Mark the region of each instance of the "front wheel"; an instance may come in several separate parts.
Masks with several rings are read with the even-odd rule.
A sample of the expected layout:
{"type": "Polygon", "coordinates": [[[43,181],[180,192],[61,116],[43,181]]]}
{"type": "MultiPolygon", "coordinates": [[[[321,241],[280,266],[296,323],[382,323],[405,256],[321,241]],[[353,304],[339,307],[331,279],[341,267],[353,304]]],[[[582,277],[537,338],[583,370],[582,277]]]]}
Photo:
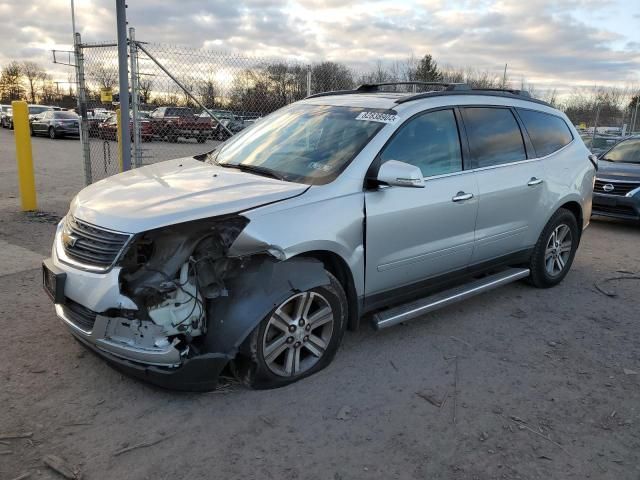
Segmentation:
{"type": "Polygon", "coordinates": [[[530,263],[531,273],[529,279],[530,283],[539,288],[548,288],[556,285],[562,281],[567,274],[573,262],[580,238],[580,232],[575,216],[568,210],[561,208],[551,218],[543,230],[535,246],[530,263]]]}
{"type": "Polygon", "coordinates": [[[236,374],[245,384],[253,388],[264,389],[281,387],[313,374],[326,367],[335,355],[344,333],[347,316],[347,299],[343,288],[337,279],[327,271],[330,281],[329,285],[315,288],[292,295],[273,310],[252,333],[247,341],[250,358],[245,361],[236,362],[236,374]]]}
{"type": "Polygon", "coordinates": [[[54,128],[52,127],[50,127],[48,132],[49,134],[49,138],[52,139],[56,139],[57,137],[57,135],[54,128]]]}

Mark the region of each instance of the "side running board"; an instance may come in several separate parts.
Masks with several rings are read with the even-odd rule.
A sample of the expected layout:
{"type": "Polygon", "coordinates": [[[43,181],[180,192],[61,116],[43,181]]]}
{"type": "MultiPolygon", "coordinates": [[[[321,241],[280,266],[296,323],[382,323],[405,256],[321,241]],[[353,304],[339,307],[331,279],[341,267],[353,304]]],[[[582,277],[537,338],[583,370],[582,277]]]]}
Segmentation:
{"type": "Polygon", "coordinates": [[[460,286],[449,289],[424,298],[401,305],[376,313],[373,317],[373,324],[376,329],[381,329],[414,319],[425,314],[471,297],[529,276],[531,270],[519,268],[511,268],[460,286]]]}

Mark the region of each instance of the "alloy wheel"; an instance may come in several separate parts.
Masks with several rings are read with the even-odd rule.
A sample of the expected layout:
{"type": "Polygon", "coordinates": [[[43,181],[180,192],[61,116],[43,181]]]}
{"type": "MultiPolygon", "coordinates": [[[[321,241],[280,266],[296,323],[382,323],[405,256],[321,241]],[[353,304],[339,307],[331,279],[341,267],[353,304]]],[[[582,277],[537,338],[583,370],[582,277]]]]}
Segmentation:
{"type": "Polygon", "coordinates": [[[569,226],[560,223],[552,232],[548,240],[545,251],[545,268],[548,274],[552,277],[558,276],[564,269],[570,257],[572,249],[572,235],[569,226]]]}
{"type": "Polygon", "coordinates": [[[264,361],[271,372],[279,376],[288,377],[298,376],[310,369],[323,357],[330,343],[334,330],[334,315],[331,306],[326,298],[317,292],[310,291],[294,295],[281,304],[270,317],[262,338],[262,349],[264,361]]]}

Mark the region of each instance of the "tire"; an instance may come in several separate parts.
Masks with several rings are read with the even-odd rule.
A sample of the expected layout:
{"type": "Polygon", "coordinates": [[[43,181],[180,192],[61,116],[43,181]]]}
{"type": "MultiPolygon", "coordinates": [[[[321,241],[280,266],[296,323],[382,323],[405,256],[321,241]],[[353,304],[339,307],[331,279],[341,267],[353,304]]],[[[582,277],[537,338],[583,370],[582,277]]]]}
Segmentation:
{"type": "Polygon", "coordinates": [[[50,139],[54,139],[58,138],[56,132],[55,134],[55,130],[53,127],[49,127],[48,134],[50,139]]]}
{"type": "Polygon", "coordinates": [[[33,137],[35,137],[35,134],[32,126],[30,126],[30,135],[33,137]]]}
{"type": "Polygon", "coordinates": [[[560,208],[550,219],[543,230],[534,248],[529,266],[531,273],[528,279],[529,283],[538,288],[550,288],[560,283],[571,268],[580,239],[580,231],[575,216],[568,210],[560,208]]]}
{"type": "Polygon", "coordinates": [[[197,136],[196,139],[198,143],[205,143],[207,139],[207,137],[205,136],[197,136]]]}
{"type": "Polygon", "coordinates": [[[330,364],[338,349],[345,331],[348,314],[348,305],[346,295],[340,282],[330,273],[326,272],[330,280],[330,285],[314,288],[291,296],[267,315],[249,336],[244,345],[244,351],[248,352],[248,357],[242,357],[233,362],[233,370],[240,381],[250,388],[259,389],[268,389],[281,387],[295,382],[318,372],[330,364]],[[309,318],[313,319],[315,314],[320,314],[315,321],[316,325],[327,316],[319,313],[329,306],[333,315],[331,323],[326,321],[314,327],[302,323],[305,319],[299,320],[292,315],[288,317],[294,323],[295,331],[291,331],[292,325],[287,323],[289,329],[287,333],[274,325],[271,321],[283,321],[283,317],[278,317],[277,312],[294,311],[288,307],[296,308],[303,299],[308,302],[306,311],[310,313],[309,318]],[[272,358],[264,354],[271,347],[272,358]],[[274,356],[272,355],[284,346],[282,352],[274,356]],[[319,357],[311,351],[321,352],[319,357]],[[291,369],[291,373],[287,373],[288,365],[291,369]],[[300,370],[295,372],[296,365],[300,370]],[[326,347],[322,350],[322,343],[326,347]],[[278,348],[272,347],[279,344],[278,348]]]}

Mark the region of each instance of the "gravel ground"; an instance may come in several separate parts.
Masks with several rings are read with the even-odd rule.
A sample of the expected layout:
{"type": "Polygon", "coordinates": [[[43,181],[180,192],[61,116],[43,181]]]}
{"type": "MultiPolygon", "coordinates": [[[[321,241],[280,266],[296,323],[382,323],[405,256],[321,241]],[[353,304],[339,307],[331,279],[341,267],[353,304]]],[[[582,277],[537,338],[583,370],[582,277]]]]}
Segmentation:
{"type": "Polygon", "coordinates": [[[40,287],[40,271],[25,260],[26,270],[10,273],[8,256],[45,256],[50,248],[56,215],[63,215],[73,194],[83,185],[77,140],[33,140],[40,208],[51,216],[19,214],[12,133],[0,129],[0,246],[0,340],[0,479],[11,479],[30,472],[30,479],[62,479],[43,463],[44,455],[57,455],[88,479],[242,478],[247,479],[407,479],[640,479],[640,331],[638,324],[639,280],[612,281],[601,286],[616,297],[601,294],[594,285],[609,277],[640,272],[640,227],[611,221],[594,221],[585,234],[572,270],[560,287],[540,291],[519,282],[437,312],[409,324],[374,333],[367,325],[358,332],[348,332],[333,364],[315,376],[282,389],[255,392],[233,384],[210,394],[186,394],[160,390],[123,376],[78,345],[55,318],[52,305],[40,287]],[[2,434],[32,432],[30,438],[2,439],[2,434]],[[159,442],[121,453],[123,448],[159,442]]]}

